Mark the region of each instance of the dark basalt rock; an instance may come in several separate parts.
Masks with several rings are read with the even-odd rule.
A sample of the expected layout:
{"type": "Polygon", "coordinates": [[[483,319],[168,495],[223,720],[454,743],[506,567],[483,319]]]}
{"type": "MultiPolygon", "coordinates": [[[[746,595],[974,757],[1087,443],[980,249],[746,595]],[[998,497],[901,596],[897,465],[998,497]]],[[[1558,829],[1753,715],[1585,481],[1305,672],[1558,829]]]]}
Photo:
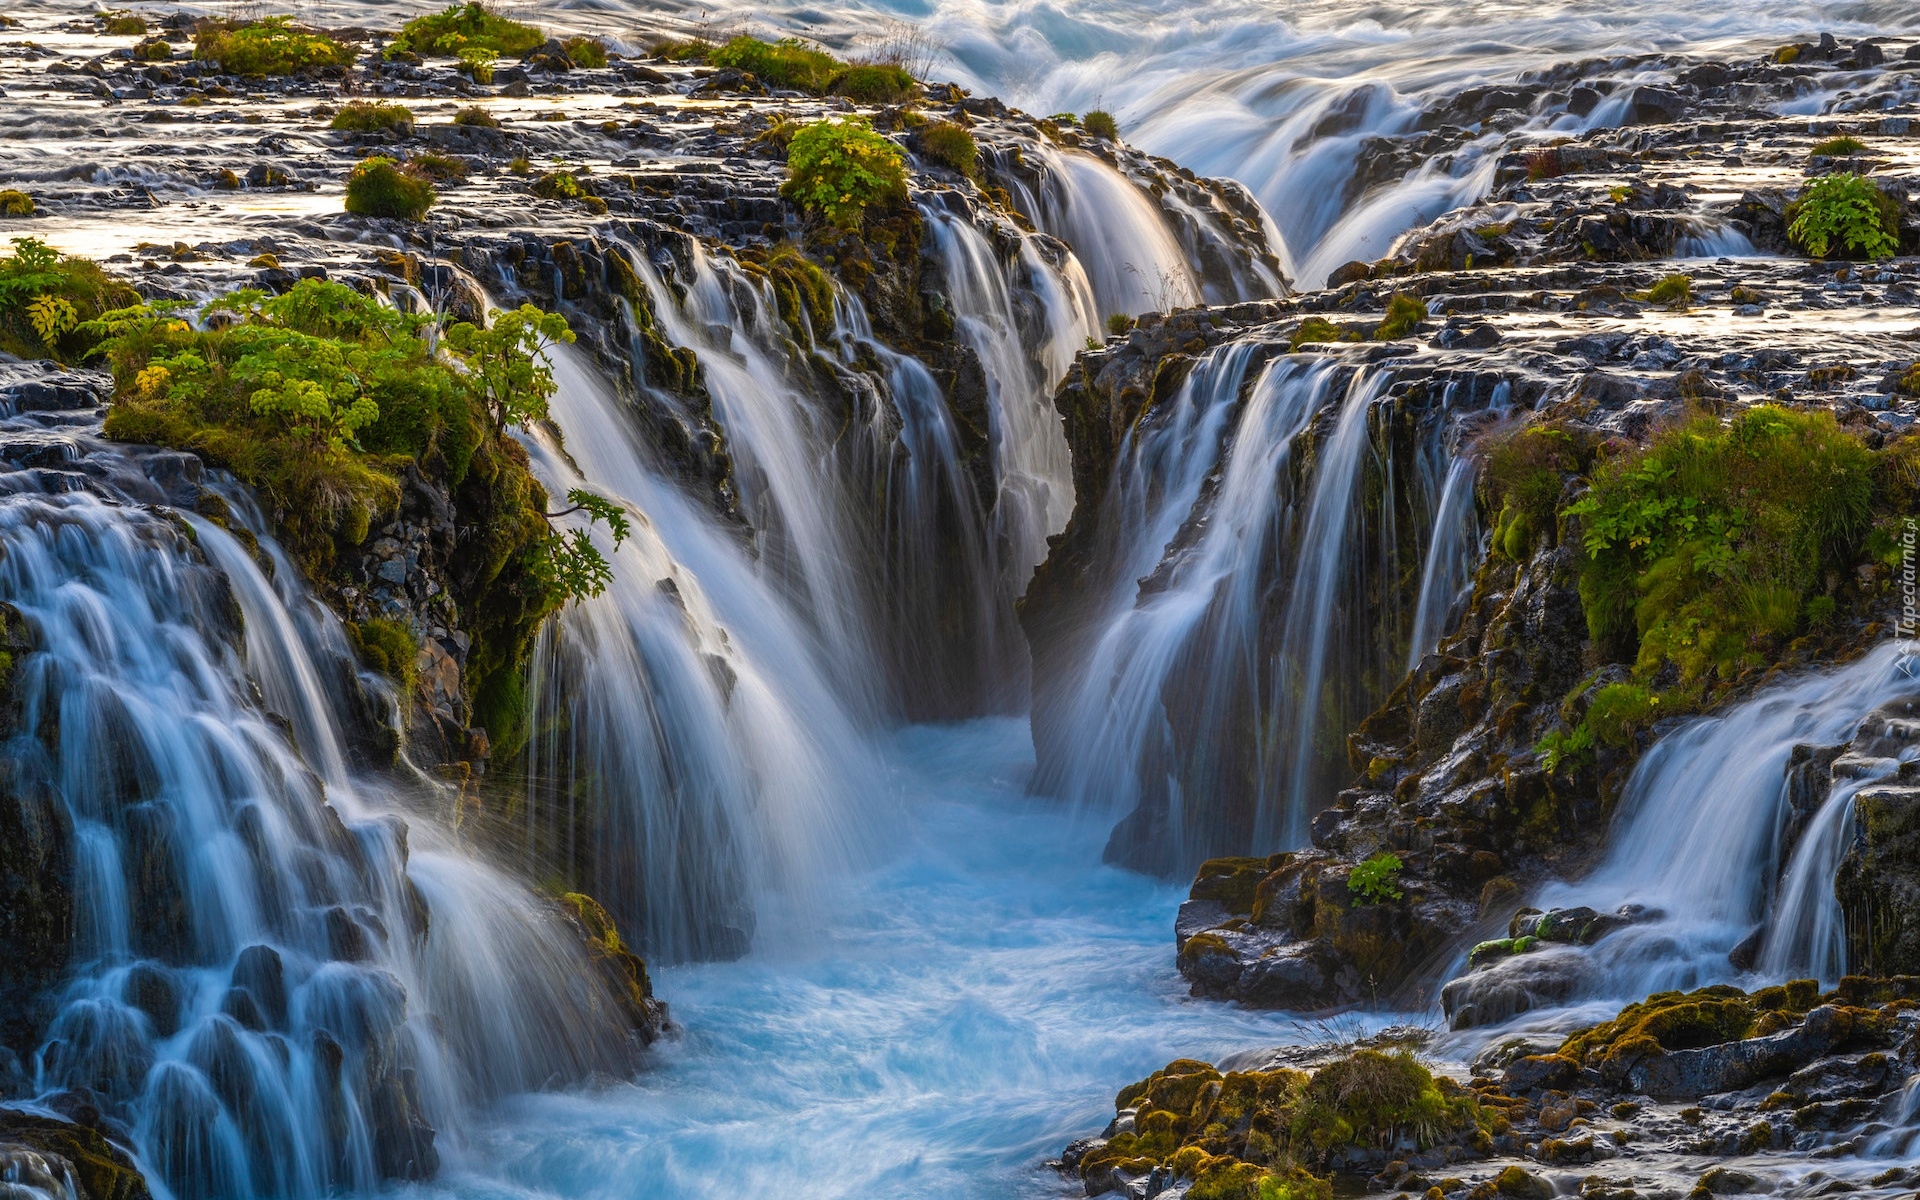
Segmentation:
{"type": "Polygon", "coordinates": [[[80,1200],[151,1200],[147,1184],[130,1156],[95,1126],[0,1108],[0,1162],[6,1162],[10,1152],[28,1151],[40,1156],[46,1165],[53,1168],[55,1179],[63,1174],[79,1186],[80,1200]]]}

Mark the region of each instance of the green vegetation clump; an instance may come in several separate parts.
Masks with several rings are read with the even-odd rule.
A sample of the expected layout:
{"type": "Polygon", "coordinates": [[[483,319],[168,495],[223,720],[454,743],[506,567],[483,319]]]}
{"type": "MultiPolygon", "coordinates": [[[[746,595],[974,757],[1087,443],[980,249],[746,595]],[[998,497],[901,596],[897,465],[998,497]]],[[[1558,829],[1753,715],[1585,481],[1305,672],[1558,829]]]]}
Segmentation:
{"type": "Polygon", "coordinates": [[[435,181],[456,181],[466,178],[469,173],[468,164],[459,158],[435,152],[424,152],[411,156],[407,165],[415,171],[435,181]]]}
{"type": "Polygon", "coordinates": [[[492,84],[494,77],[494,65],[498,55],[491,48],[476,46],[467,46],[458,53],[459,69],[475,82],[481,84],[492,84]]]}
{"type": "Polygon", "coordinates": [[[102,30],[108,36],[141,36],[146,34],[148,30],[147,22],[140,16],[124,10],[107,10],[99,14],[102,30]]]}
{"type": "Polygon", "coordinates": [[[1111,114],[1103,110],[1096,109],[1085,113],[1081,119],[1081,127],[1090,136],[1112,141],[1119,139],[1119,132],[1116,120],[1111,114]]]}
{"type": "Polygon", "coordinates": [[[1305,318],[1289,339],[1289,352],[1297,352],[1307,345],[1362,341],[1362,336],[1358,331],[1344,328],[1323,317],[1312,316],[1305,318]]]}
{"type": "Polygon", "coordinates": [[[1122,312],[1108,314],[1104,327],[1111,336],[1123,336],[1130,332],[1137,323],[1135,318],[1129,314],[1122,312]]]}
{"type": "Polygon", "coordinates": [[[362,662],[392,679],[400,688],[403,694],[411,693],[417,682],[420,642],[409,626],[403,622],[384,618],[373,618],[364,622],[347,622],[345,627],[350,642],[362,662]]]}
{"type": "Polygon", "coordinates": [[[0,190],[0,217],[29,217],[35,214],[36,206],[30,195],[16,189],[0,190]]]}
{"type": "Polygon", "coordinates": [[[354,56],[353,48],[324,34],[294,28],[290,16],[272,16],[248,23],[204,22],[196,32],[194,58],[218,63],[223,72],[242,75],[285,75],[309,68],[350,65],[354,56]]]}
{"type": "Polygon", "coordinates": [[[1867,144],[1852,136],[1842,135],[1818,143],[1810,150],[1810,157],[1849,157],[1868,152],[1869,148],[1867,144]]]}
{"type": "Polygon", "coordinates": [[[1636,661],[1636,671],[1649,673],[1671,660],[1686,682],[1770,661],[1766,649],[1802,626],[1829,573],[1849,572],[1872,519],[1876,491],[1875,454],[1824,411],[1800,412],[1758,405],[1724,425],[1706,416],[1657,436],[1649,444],[1600,464],[1588,494],[1565,511],[1583,521],[1586,555],[1579,586],[1590,634],[1598,644],[1636,661]]]}
{"type": "Polygon", "coordinates": [[[530,187],[534,194],[546,199],[575,202],[597,214],[604,214],[609,210],[606,202],[595,194],[591,186],[575,173],[567,171],[556,171],[540,176],[530,187]]]}
{"type": "Polygon", "coordinates": [[[1353,897],[1353,907],[1359,907],[1368,903],[1402,899],[1404,894],[1396,885],[1403,863],[1397,855],[1388,851],[1381,851],[1371,856],[1354,868],[1348,880],[1348,888],[1353,897]]]}
{"type": "Polygon", "coordinates": [[[772,288],[776,307],[782,319],[804,345],[811,346],[817,337],[825,337],[835,326],[834,285],[827,273],[791,243],[783,242],[764,253],[752,250],[740,252],[740,264],[750,272],[766,279],[772,288]]]}
{"type": "Polygon", "coordinates": [[[1422,1150],[1442,1143],[1489,1147],[1487,1128],[1499,1120],[1453,1080],[1435,1076],[1407,1051],[1359,1049],[1311,1074],[1295,1070],[1222,1073],[1197,1060],[1179,1060],[1117,1094],[1116,1109],[1133,1111],[1133,1132],[1119,1134],[1087,1155],[1079,1166],[1084,1177],[1119,1169],[1138,1175],[1163,1166],[1188,1187],[1186,1195],[1222,1200],[1331,1200],[1331,1181],[1323,1175],[1338,1153],[1350,1147],[1389,1149],[1406,1142],[1422,1150]]]}
{"type": "Polygon", "coordinates": [[[567,39],[561,44],[567,56],[576,66],[591,69],[604,68],[608,63],[608,56],[605,44],[596,38],[585,36],[575,36],[567,39]]]}
{"type": "Polygon", "coordinates": [[[1822,1002],[1818,982],[1808,979],[1763,988],[1749,995],[1730,985],[1715,985],[1687,993],[1673,991],[1658,993],[1626,1007],[1613,1019],[1570,1035],[1557,1052],[1575,1061],[1605,1070],[1610,1062],[1624,1062],[1654,1054],[1700,1048],[1777,1032],[1822,1002]]]}
{"type": "Polygon", "coordinates": [[[1384,319],[1374,332],[1375,340],[1387,341],[1408,336],[1429,316],[1426,305],[1417,298],[1401,293],[1395,293],[1389,300],[1384,319]]]}
{"type": "Polygon", "coordinates": [[[144,39],[133,48],[134,61],[145,62],[169,62],[173,56],[173,49],[165,39],[160,37],[144,39]]]}
{"type": "Polygon", "coordinates": [[[1868,179],[1848,172],[1813,179],[1787,210],[1789,242],[1816,258],[1874,259],[1894,256],[1899,250],[1900,203],[1868,179]]]}
{"type": "Polygon", "coordinates": [[[971,179],[977,178],[979,169],[979,150],[974,138],[964,127],[949,121],[938,121],[925,126],[916,135],[922,149],[929,158],[971,179]]]}
{"type": "Polygon", "coordinates": [[[500,128],[501,122],[483,107],[475,105],[461,108],[454,114],[453,123],[457,126],[493,128],[500,128]]]}
{"type": "Polygon", "coordinates": [[[707,62],[716,67],[738,69],[752,74],[771,87],[822,94],[843,69],[843,64],[826,52],[797,38],[787,38],[771,43],[747,36],[738,36],[706,54],[707,62]]]}
{"type": "Polygon", "coordinates": [[[466,50],[491,51],[494,56],[520,57],[545,43],[545,35],[536,27],[508,19],[479,3],[456,4],[440,12],[418,17],[404,24],[400,36],[387,49],[388,57],[405,52],[459,57],[466,50]]]}
{"type": "Polygon", "coordinates": [[[1593,457],[1589,438],[1577,438],[1568,429],[1556,424],[1530,424],[1497,439],[1486,450],[1479,483],[1481,499],[1493,522],[1492,550],[1513,561],[1526,561],[1540,535],[1555,533],[1557,506],[1568,479],[1584,471],[1593,457]]]}
{"type": "Polygon", "coordinates": [[[407,135],[413,131],[415,120],[413,112],[403,105],[380,102],[350,101],[342,106],[332,119],[328,128],[339,131],[366,132],[381,132],[392,131],[407,135]]]}
{"type": "Polygon", "coordinates": [[[52,358],[65,363],[77,363],[98,340],[84,331],[84,326],[110,310],[138,302],[138,294],[89,260],[62,254],[35,238],[12,238],[13,254],[0,258],[0,350],[27,359],[52,358]]]}
{"type": "Polygon", "coordinates": [[[781,194],[808,212],[817,212],[832,224],[846,231],[860,230],[868,208],[906,203],[907,177],[901,153],[891,141],[874,131],[863,119],[852,117],[837,121],[825,120],[809,124],[795,134],[788,147],[788,179],[781,194]]]}
{"type": "Polygon", "coordinates": [[[846,68],[834,75],[828,85],[829,92],[862,104],[881,105],[901,104],[912,96],[915,85],[914,77],[902,67],[889,64],[857,64],[846,68]]]}
{"type": "Polygon", "coordinates": [[[354,167],[347,180],[344,203],[346,212],[367,216],[396,218],[413,221],[421,220],[438,198],[435,188],[425,174],[411,167],[398,164],[391,158],[375,155],[362,160],[354,167]]]}
{"type": "MultiPolygon", "coordinates": [[[[444,485],[455,499],[462,617],[474,639],[465,674],[477,717],[499,752],[512,753],[527,736],[520,676],[538,622],[569,600],[603,588],[611,570],[585,528],[556,529],[552,521],[574,511],[611,529],[616,547],[626,533],[626,516],[604,500],[578,492],[555,514],[510,431],[544,418],[555,384],[544,352],[574,337],[562,317],[529,307],[496,314],[486,327],[463,322],[443,327],[433,316],[401,313],[338,283],[306,279],[278,298],[248,289],[210,302],[196,316],[183,303],[136,304],[108,312],[85,326],[111,367],[115,388],[104,429],[111,439],[190,450],[254,488],[286,547],[309,576],[321,580],[343,550],[363,543],[375,522],[396,513],[409,467],[444,485]]],[[[392,631],[367,622],[354,636],[368,662],[393,674],[407,671],[406,644],[392,631]]]]}
{"type": "Polygon", "coordinates": [[[1683,310],[1690,306],[1693,298],[1691,276],[1680,273],[1663,276],[1646,292],[1646,298],[1650,303],[1683,310]]]}

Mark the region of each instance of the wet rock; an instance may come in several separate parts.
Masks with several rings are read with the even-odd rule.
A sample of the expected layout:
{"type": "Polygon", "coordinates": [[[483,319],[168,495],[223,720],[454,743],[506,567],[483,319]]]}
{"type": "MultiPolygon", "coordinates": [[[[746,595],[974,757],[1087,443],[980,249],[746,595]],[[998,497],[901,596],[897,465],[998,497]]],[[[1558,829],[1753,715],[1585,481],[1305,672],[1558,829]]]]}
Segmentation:
{"type": "Polygon", "coordinates": [[[1578,1079],[1579,1063],[1560,1055],[1529,1055],[1520,1059],[1505,1068],[1502,1077],[1502,1085],[1508,1092],[1516,1094],[1545,1089],[1566,1089],[1578,1079]]]}
{"type": "MultiPolygon", "coordinates": [[[[79,1186],[79,1200],[151,1200],[146,1181],[126,1151],[112,1142],[95,1127],[0,1108],[0,1163],[24,1150],[42,1156],[43,1163],[56,1169],[50,1173],[72,1179],[79,1186]]],[[[60,1195],[60,1189],[48,1194],[60,1195]]]]}

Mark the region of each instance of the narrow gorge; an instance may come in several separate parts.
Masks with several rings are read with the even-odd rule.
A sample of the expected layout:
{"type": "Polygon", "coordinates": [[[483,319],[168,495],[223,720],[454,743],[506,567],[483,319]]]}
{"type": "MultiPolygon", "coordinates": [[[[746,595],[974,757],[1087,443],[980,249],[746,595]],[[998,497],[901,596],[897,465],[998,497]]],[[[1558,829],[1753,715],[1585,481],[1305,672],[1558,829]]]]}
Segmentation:
{"type": "Polygon", "coordinates": [[[1739,1194],[1913,1196],[1920,1174],[1920,20],[1897,3],[1644,4],[1164,7],[1151,0],[689,11],[618,4],[91,8],[27,0],[0,23],[0,842],[0,1194],[25,1200],[270,1200],[384,1193],[481,1197],[1115,1197],[1205,1200],[1697,1200],[1739,1194]]]}

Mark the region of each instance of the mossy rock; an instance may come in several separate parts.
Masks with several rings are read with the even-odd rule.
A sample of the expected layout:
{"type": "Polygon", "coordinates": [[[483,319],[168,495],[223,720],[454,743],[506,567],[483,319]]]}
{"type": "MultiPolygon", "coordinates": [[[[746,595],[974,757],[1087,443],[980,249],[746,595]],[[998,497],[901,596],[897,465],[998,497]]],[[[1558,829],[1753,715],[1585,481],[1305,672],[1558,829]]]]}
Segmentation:
{"type": "Polygon", "coordinates": [[[1214,900],[1231,913],[1247,915],[1252,913],[1260,884],[1273,870],[1268,858],[1236,857],[1209,859],[1200,866],[1189,894],[1191,900],[1214,900]]]}
{"type": "Polygon", "coordinates": [[[0,1109],[0,1143],[18,1143],[46,1155],[62,1157],[73,1166],[75,1178],[85,1200],[151,1200],[148,1185],[129,1155],[93,1128],[53,1118],[0,1109]]]}

